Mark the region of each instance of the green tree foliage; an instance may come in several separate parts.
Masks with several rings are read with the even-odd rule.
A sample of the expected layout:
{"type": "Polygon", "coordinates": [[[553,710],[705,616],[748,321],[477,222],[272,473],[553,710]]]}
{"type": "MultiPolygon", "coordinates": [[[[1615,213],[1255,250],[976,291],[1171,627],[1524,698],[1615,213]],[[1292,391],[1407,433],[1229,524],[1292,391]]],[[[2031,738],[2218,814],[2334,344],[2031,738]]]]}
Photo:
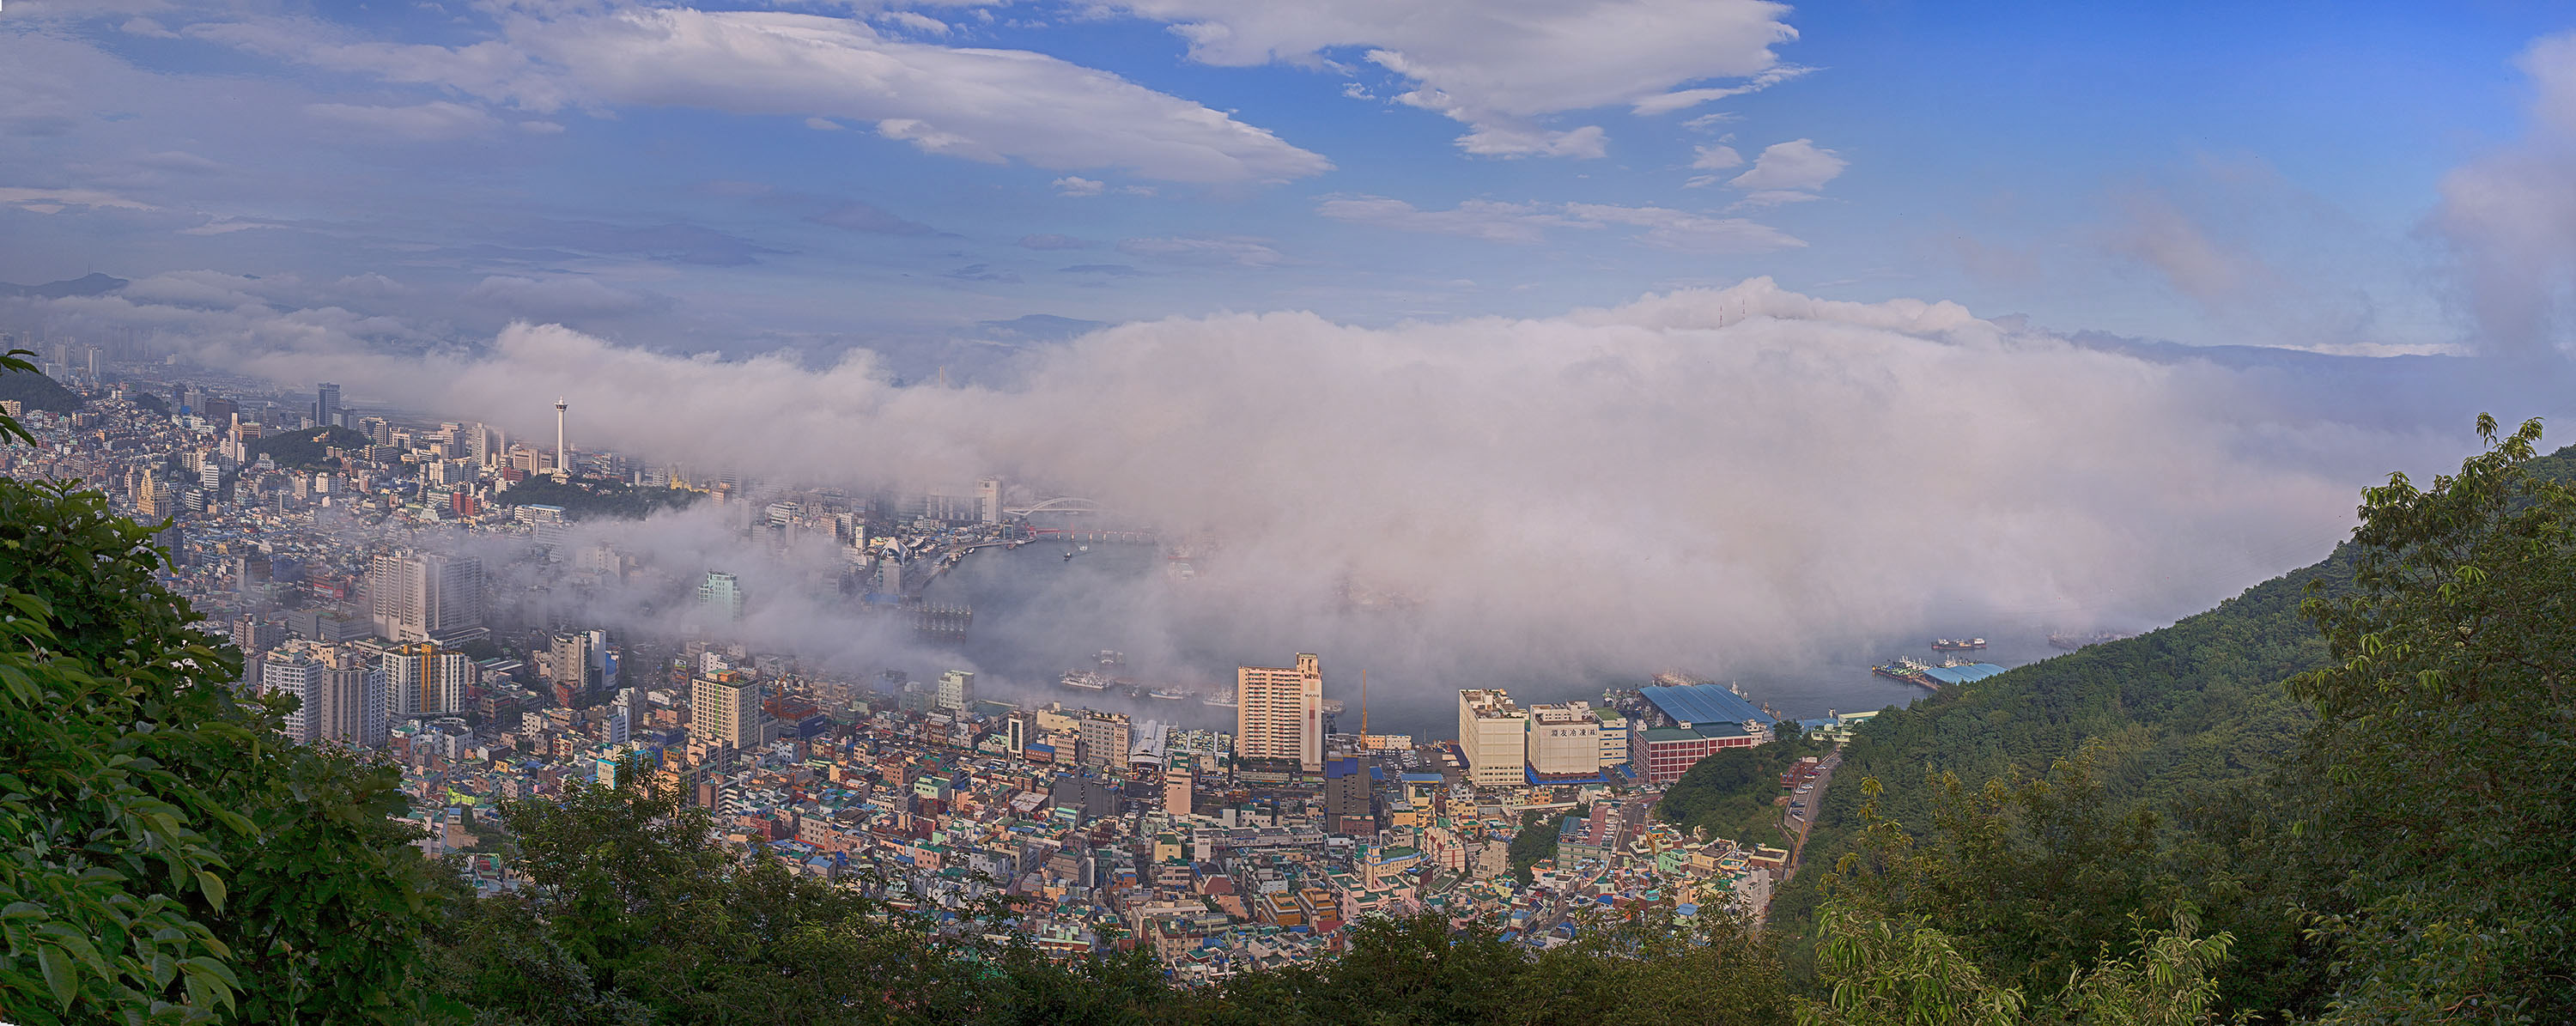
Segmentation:
{"type": "Polygon", "coordinates": [[[2486,450],[2420,489],[2401,474],[2365,493],[2351,587],[2339,595],[2313,594],[2304,606],[2332,646],[2333,662],[2293,680],[2293,693],[2315,703],[2323,719],[2300,749],[2301,766],[2323,782],[2300,817],[2344,874],[2334,885],[2349,910],[2319,927],[2342,948],[2331,1017],[2352,1022],[2576,1020],[2576,489],[2534,473],[2537,420],[2502,438],[2492,418],[2480,418],[2486,450]]]}
{"type": "Polygon", "coordinates": [[[2218,1022],[2216,974],[2227,961],[2233,939],[2224,933],[2201,937],[2197,918],[2187,909],[2174,913],[2169,931],[2139,928],[2126,954],[2105,951],[2096,964],[2071,975],[2061,990],[2033,1002],[2021,988],[1995,983],[1976,960],[1963,954],[1957,939],[1917,918],[1890,919],[1857,913],[1838,902],[1829,902],[1819,917],[1824,998],[1803,1001],[1797,1013],[1801,1026],[2008,1026],[2025,1023],[2101,1026],[2196,1026],[2218,1022]]]}
{"type": "Polygon", "coordinates": [[[63,413],[75,411],[87,402],[83,397],[38,371],[33,365],[22,362],[18,367],[0,368],[0,400],[16,400],[23,404],[24,410],[63,413]]]}
{"type": "Polygon", "coordinates": [[[1706,829],[1710,835],[1744,843],[1788,847],[1792,839],[1781,829],[1780,778],[1803,758],[1823,755],[1829,745],[1791,733],[1785,733],[1760,746],[1719,750],[1695,763],[1665,791],[1655,807],[1655,817],[1687,828],[1706,829]]]}
{"type": "MultiPolygon", "coordinates": [[[[1,479],[0,483],[0,739],[0,932],[0,1005],[15,1022],[200,1021],[231,1013],[255,1021],[400,1021],[419,944],[427,869],[389,816],[403,808],[393,775],[342,755],[285,745],[275,734],[282,707],[236,699],[237,654],[189,626],[194,613],[151,577],[164,558],[150,547],[151,529],[112,514],[99,492],[1,479]]],[[[0,435],[24,433],[0,419],[0,435]]]]}
{"type": "Polygon", "coordinates": [[[268,457],[278,466],[292,469],[317,470],[335,468],[340,461],[327,451],[335,448],[347,451],[362,450],[371,443],[368,437],[352,429],[334,425],[282,432],[261,438],[254,447],[254,451],[268,457]]]}
{"type": "Polygon", "coordinates": [[[499,500],[514,505],[540,504],[562,507],[572,518],[606,517],[640,520],[660,510],[685,508],[700,497],[701,493],[684,489],[656,488],[635,488],[619,481],[580,477],[568,482],[559,482],[547,475],[533,475],[511,485],[499,500]]]}
{"type": "MultiPolygon", "coordinates": [[[[1887,710],[1860,728],[1835,776],[1838,781],[1877,780],[1885,789],[1868,804],[1873,817],[1923,838],[1979,803],[2007,830],[1991,837],[2002,849],[1956,851],[1959,858],[2028,857],[2030,843],[2048,842],[2052,870],[2026,875],[2012,862],[1960,870],[1990,878],[1997,891],[1935,925],[1964,940],[2028,955],[2006,966],[2007,982],[2033,989],[2047,981],[2011,977],[2082,956],[2106,936],[2121,934],[2130,915],[2168,916],[2174,894],[2197,895],[2208,927],[2236,938],[2219,1008],[2271,1015],[2316,1011],[2324,989],[2325,952],[2304,934],[2307,900],[2319,868],[2288,833],[2291,782],[2278,777],[2316,714],[2288,693],[2284,680],[2328,662],[2327,646],[2297,612],[2309,583],[2332,589],[2350,572],[2343,554],[2257,586],[2211,610],[2141,636],[2096,645],[1931,696],[1911,708],[1887,710]],[[2025,815],[1988,790],[1997,781],[2009,793],[2040,787],[2052,802],[2082,796],[2068,812],[2094,832],[2063,837],[2016,834],[2025,815]],[[2052,777],[2061,762],[2081,761],[2081,781],[2052,777]],[[1979,934],[2017,922],[2025,936],[1979,934]],[[2080,944],[2056,935],[2061,929],[2079,929],[2080,944]],[[2106,907],[2086,901],[2124,895],[2106,907]]],[[[1862,788],[1843,785],[1828,789],[1804,853],[1809,866],[1831,866],[1863,841],[1862,788]]],[[[1793,972],[1808,972],[1826,873],[1800,872],[1782,887],[1770,920],[1787,938],[1793,972]]]]}
{"type": "Polygon", "coordinates": [[[1716,912],[1679,918],[1668,905],[1639,910],[1634,917],[1583,919],[1577,943],[1534,954],[1479,925],[1457,930],[1436,914],[1369,922],[1353,927],[1347,952],[1330,961],[1240,975],[1218,986],[1183,994],[1170,1021],[1213,1024],[1383,1024],[1387,1026],[1526,1024],[1605,1026],[1612,1024],[1788,1024],[1794,1006],[1775,956],[1740,918],[1716,912]]]}

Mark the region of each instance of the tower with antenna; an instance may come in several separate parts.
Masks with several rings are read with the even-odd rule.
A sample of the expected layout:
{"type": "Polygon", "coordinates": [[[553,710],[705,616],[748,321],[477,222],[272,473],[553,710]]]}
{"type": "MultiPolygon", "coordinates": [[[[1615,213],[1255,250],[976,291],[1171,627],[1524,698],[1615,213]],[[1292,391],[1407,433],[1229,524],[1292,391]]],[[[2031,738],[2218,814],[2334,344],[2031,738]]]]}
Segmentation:
{"type": "Polygon", "coordinates": [[[565,440],[565,427],[568,402],[560,395],[554,406],[557,414],[557,443],[555,461],[556,476],[561,479],[569,479],[569,470],[565,440]]]}

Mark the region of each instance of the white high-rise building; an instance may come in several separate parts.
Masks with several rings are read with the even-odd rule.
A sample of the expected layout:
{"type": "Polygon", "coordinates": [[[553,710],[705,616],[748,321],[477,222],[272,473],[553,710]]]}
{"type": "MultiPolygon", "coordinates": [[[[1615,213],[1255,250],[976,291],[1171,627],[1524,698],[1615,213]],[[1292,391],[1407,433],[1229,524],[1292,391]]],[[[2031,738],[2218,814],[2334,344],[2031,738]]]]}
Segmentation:
{"type": "Polygon", "coordinates": [[[977,482],[977,498],[979,518],[983,523],[992,524],[999,523],[1002,516],[1002,480],[997,477],[985,477],[977,482]]]}
{"type": "Polygon", "coordinates": [[[707,612],[719,623],[740,622],[744,615],[744,597],[738,581],[731,573],[709,571],[698,588],[698,604],[701,610],[707,612]]]}
{"type": "Polygon", "coordinates": [[[286,715],[283,730],[287,738],[299,744],[309,744],[318,739],[321,720],[319,706],[327,669],[322,662],[305,653],[280,649],[272,653],[265,659],[259,675],[259,689],[264,694],[291,696],[297,700],[299,707],[286,715]]]}
{"type": "Polygon", "coordinates": [[[369,575],[369,595],[376,629],[380,635],[399,644],[448,639],[483,626],[483,582],[480,562],[471,557],[430,554],[388,554],[375,557],[369,575]]]}
{"type": "Polygon", "coordinates": [[[1239,759],[1297,760],[1303,772],[1322,772],[1322,684],[1318,656],[1311,654],[1298,654],[1292,668],[1238,667],[1236,748],[1239,759]]]}
{"type": "Polygon", "coordinates": [[[1468,764],[1470,782],[1480,786],[1512,786],[1526,783],[1524,771],[1528,714],[1515,704],[1507,692],[1500,689],[1468,689],[1459,692],[1459,744],[1468,764]]]}
{"type": "Polygon", "coordinates": [[[974,686],[975,674],[969,671],[952,669],[942,673],[938,680],[935,705],[939,708],[962,713],[976,702],[974,686]]]}

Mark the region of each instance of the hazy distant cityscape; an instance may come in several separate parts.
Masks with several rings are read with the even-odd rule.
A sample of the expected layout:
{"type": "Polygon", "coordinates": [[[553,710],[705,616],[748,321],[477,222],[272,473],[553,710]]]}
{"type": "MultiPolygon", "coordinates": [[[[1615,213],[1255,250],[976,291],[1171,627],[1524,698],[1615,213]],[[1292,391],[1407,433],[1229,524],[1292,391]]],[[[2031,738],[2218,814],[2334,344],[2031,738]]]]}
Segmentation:
{"type": "MultiPolygon", "coordinates": [[[[1814,766],[1782,781],[1781,833],[1759,838],[1691,836],[1647,818],[1659,790],[1708,753],[1770,741],[1784,721],[1750,695],[1675,673],[1588,699],[1523,705],[1504,689],[1458,689],[1454,735],[1371,732],[1365,680],[1299,653],[1283,667],[1241,666],[1232,681],[1139,680],[1118,650],[1087,653],[1056,680],[996,690],[967,668],[908,670],[869,662],[930,659],[977,631],[975,609],[928,598],[938,577],[967,560],[1028,548],[1064,564],[1122,545],[1152,552],[1170,583],[1185,588],[1220,539],[1166,539],[1149,525],[1112,520],[1088,499],[1042,496],[989,476],[952,490],[905,493],[783,488],[573,444],[578,413],[559,403],[557,434],[515,440],[493,426],[355,407],[328,381],[300,396],[196,367],[135,365],[103,347],[53,341],[44,368],[80,395],[57,412],[10,405],[41,444],[0,453],[0,475],[102,484],[174,554],[173,583],[243,657],[242,693],[292,695],[291,740],[377,751],[401,765],[426,855],[461,855],[477,889],[502,893],[525,882],[490,839],[497,802],[549,795],[637,763],[714,814],[735,843],[825,880],[849,879],[901,904],[956,908],[997,891],[1051,903],[1023,926],[1048,951],[1087,953],[1141,936],[1181,979],[1208,979],[1333,951],[1347,923],[1429,910],[1492,924],[1537,949],[1571,941],[1576,908],[1658,892],[1761,914],[1825,774],[1814,766]],[[808,653],[745,643],[745,625],[772,603],[733,572],[623,550],[586,527],[688,509],[711,514],[742,551],[810,558],[793,583],[883,650],[808,653]],[[1535,876],[1516,882],[1507,853],[1523,828],[1561,834],[1535,876]]],[[[1872,712],[1790,721],[1789,729],[1837,735],[1872,712]]],[[[1354,608],[1400,607],[1404,596],[1351,592],[1354,608]]]]}

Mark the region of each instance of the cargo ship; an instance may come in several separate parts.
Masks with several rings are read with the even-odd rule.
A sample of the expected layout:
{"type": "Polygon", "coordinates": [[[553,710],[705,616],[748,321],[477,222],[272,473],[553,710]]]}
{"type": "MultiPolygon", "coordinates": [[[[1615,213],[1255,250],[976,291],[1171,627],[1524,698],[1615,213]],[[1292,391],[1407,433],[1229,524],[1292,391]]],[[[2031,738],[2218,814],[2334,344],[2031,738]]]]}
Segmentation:
{"type": "Polygon", "coordinates": [[[1963,639],[1941,638],[1936,639],[1930,644],[1933,650],[1942,652],[1980,650],[1988,646],[1986,639],[1980,637],[1963,639]]]}
{"type": "Polygon", "coordinates": [[[1074,671],[1067,673],[1060,678],[1060,683],[1066,687],[1089,691],[1099,692],[1106,691],[1110,683],[1109,679],[1100,674],[1088,671],[1074,671]]]}

